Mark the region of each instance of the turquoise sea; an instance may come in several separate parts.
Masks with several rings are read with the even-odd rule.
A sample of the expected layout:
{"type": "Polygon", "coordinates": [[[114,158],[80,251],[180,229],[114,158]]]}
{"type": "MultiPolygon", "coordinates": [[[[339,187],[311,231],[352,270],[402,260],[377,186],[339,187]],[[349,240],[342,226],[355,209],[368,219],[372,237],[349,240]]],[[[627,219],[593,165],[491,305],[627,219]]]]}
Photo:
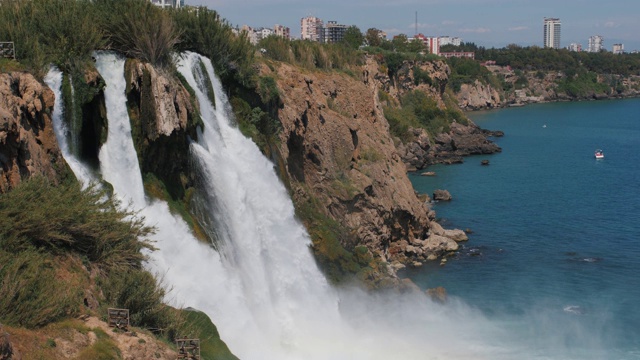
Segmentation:
{"type": "Polygon", "coordinates": [[[443,285],[452,299],[459,299],[480,311],[499,326],[508,328],[514,342],[521,344],[523,353],[546,359],[640,359],[640,99],[542,104],[467,114],[482,128],[505,131],[504,137],[493,139],[504,150],[500,154],[467,157],[464,164],[428,167],[438,175],[431,177],[409,174],[417,192],[431,194],[436,189],[448,189],[454,200],[434,204],[439,220],[445,227],[471,230],[470,239],[459,254],[442,267],[436,262],[403,273],[425,289],[443,285]],[[604,150],[605,158],[596,160],[593,153],[597,149],[604,150]],[[484,158],[490,161],[489,167],[479,165],[484,158]]]}

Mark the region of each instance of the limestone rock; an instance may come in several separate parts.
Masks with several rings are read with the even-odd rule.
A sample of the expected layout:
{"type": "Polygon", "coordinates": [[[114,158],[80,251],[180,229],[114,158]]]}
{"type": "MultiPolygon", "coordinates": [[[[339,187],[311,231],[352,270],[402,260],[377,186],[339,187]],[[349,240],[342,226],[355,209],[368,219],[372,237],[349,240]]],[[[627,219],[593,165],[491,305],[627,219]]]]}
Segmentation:
{"type": "Polygon", "coordinates": [[[168,136],[177,130],[185,130],[188,122],[188,113],[193,111],[188,91],[171,76],[157,69],[150,64],[134,60],[128,60],[127,68],[129,72],[128,77],[129,81],[128,88],[139,92],[141,117],[146,137],[153,141],[160,136],[168,136]]]}
{"type": "Polygon", "coordinates": [[[435,288],[427,289],[425,293],[433,300],[440,303],[444,303],[448,300],[448,295],[446,289],[443,287],[439,287],[435,288]]]}
{"type": "Polygon", "coordinates": [[[500,94],[496,89],[494,89],[489,85],[482,84],[480,81],[476,80],[473,84],[462,84],[460,90],[456,95],[459,104],[462,109],[467,111],[472,110],[487,109],[499,107],[502,105],[500,94]]]}
{"type": "Polygon", "coordinates": [[[431,234],[424,243],[423,248],[426,252],[441,255],[447,252],[457,251],[460,248],[456,241],[444,236],[433,234],[431,234]]]}
{"type": "Polygon", "coordinates": [[[54,183],[58,182],[58,171],[64,168],[65,164],[58,146],[53,129],[52,120],[50,116],[55,99],[52,91],[34,78],[31,74],[18,72],[0,74],[0,193],[5,192],[19,184],[21,180],[37,175],[44,176],[54,183]]]}
{"type": "Polygon", "coordinates": [[[452,200],[452,197],[448,190],[438,189],[434,191],[433,195],[433,199],[436,201],[448,201],[452,200]]]}
{"type": "Polygon", "coordinates": [[[369,58],[364,66],[363,79],[333,72],[310,72],[285,64],[277,64],[273,70],[265,66],[261,70],[263,74],[276,78],[283,105],[277,112],[282,125],[279,152],[284,162],[283,167],[291,181],[294,202],[303,202],[310,197],[318,199],[329,216],[351,231],[351,241],[367,246],[372,253],[391,262],[397,261],[410,265],[405,250],[410,253],[409,257],[422,258],[422,248],[412,240],[425,238],[428,231],[429,221],[427,204],[418,198],[407,176],[405,165],[402,161],[389,134],[388,127],[378,96],[378,86],[384,87],[385,74],[380,74],[378,64],[369,58]],[[397,245],[402,240],[407,241],[405,246],[397,245]]]}
{"type": "Polygon", "coordinates": [[[435,222],[431,222],[431,232],[436,235],[444,236],[453,240],[457,242],[463,241],[467,241],[468,237],[466,233],[462,230],[456,229],[445,229],[439,224],[435,222]]]}
{"type": "Polygon", "coordinates": [[[0,326],[0,360],[20,360],[22,356],[15,351],[11,342],[10,335],[5,331],[1,323],[0,326]]]}

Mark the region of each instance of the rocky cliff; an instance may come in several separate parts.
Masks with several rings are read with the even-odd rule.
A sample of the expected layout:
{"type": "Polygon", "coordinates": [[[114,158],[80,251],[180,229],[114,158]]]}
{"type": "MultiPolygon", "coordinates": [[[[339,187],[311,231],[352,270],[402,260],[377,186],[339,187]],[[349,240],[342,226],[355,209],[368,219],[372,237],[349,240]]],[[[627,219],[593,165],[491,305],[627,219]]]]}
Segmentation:
{"type": "Polygon", "coordinates": [[[573,92],[563,88],[558,84],[567,78],[565,73],[554,71],[542,71],[514,70],[507,66],[489,65],[485,67],[503,84],[505,90],[477,80],[470,84],[462,84],[460,90],[455,95],[461,108],[468,111],[513,106],[520,106],[528,104],[555,101],[572,101],[635,97],[640,96],[640,76],[597,75],[594,81],[600,90],[586,89],[573,92]]]}
{"type": "MultiPolygon", "coordinates": [[[[450,164],[463,162],[465,156],[500,152],[501,148],[491,141],[487,137],[504,135],[499,131],[494,132],[481,129],[462,114],[456,103],[460,104],[460,98],[455,99],[452,94],[446,90],[450,74],[450,70],[445,61],[412,62],[408,61],[403,64],[399,71],[395,81],[391,81],[386,73],[376,72],[373,66],[368,67],[374,74],[373,79],[379,89],[388,93],[392,96],[396,103],[401,103],[402,96],[413,91],[421,91],[436,101],[438,107],[444,111],[456,113],[459,121],[454,120],[449,126],[448,130],[432,135],[423,128],[412,128],[410,140],[405,142],[395,140],[398,152],[406,166],[408,171],[416,171],[438,163],[450,164]]],[[[492,102],[500,99],[500,95],[488,86],[484,86],[477,82],[479,87],[469,91],[469,97],[473,102],[478,97],[484,100],[484,106],[489,106],[492,102]]]]}
{"type": "MultiPolygon", "coordinates": [[[[278,111],[278,117],[282,123],[279,152],[284,160],[284,168],[290,179],[294,201],[299,204],[315,199],[327,215],[342,225],[350,235],[343,245],[348,249],[363,244],[377,258],[398,268],[406,264],[416,265],[428,258],[434,258],[448,251],[456,250],[458,246],[451,237],[443,236],[436,241],[429,206],[425,199],[417,196],[407,176],[407,166],[395,145],[378,98],[378,90],[384,89],[393,94],[400,94],[412,87],[413,80],[400,79],[399,86],[392,84],[386,73],[380,73],[378,64],[370,57],[357,76],[337,72],[305,71],[283,63],[262,67],[262,75],[275,78],[283,105],[278,111]]],[[[442,102],[440,95],[444,88],[430,86],[425,90],[442,102]]],[[[446,77],[446,68],[438,68],[442,64],[436,63],[434,67],[446,77]]]]}
{"type": "Polygon", "coordinates": [[[67,170],[55,137],[51,116],[54,100],[54,93],[28,73],[14,72],[7,74],[0,74],[0,193],[5,192],[16,186],[22,179],[37,175],[43,176],[54,182],[67,170]]]}

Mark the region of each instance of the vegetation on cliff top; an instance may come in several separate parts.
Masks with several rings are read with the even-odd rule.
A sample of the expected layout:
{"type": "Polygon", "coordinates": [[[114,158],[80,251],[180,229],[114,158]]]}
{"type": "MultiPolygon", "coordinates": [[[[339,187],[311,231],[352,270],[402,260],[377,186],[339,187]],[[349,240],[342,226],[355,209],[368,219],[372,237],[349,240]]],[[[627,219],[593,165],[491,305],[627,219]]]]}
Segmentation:
{"type": "Polygon", "coordinates": [[[85,68],[90,62],[93,51],[104,49],[115,49],[131,57],[140,59],[161,67],[169,67],[173,64],[173,52],[189,50],[198,52],[211,58],[220,76],[234,77],[240,81],[248,82],[252,69],[254,49],[245,37],[233,35],[229,24],[214,11],[203,7],[196,10],[184,9],[166,11],[145,0],[4,0],[0,9],[0,41],[15,41],[17,59],[33,73],[43,76],[50,64],[55,64],[66,72],[75,67],[85,68]]]}
{"type": "Polygon", "coordinates": [[[480,47],[472,43],[465,43],[458,47],[450,45],[443,47],[441,51],[471,51],[475,53],[475,60],[451,58],[447,60],[452,70],[450,85],[453,90],[458,92],[462,83],[471,83],[478,80],[482,83],[491,85],[494,89],[507,92],[528,87],[528,82],[525,72],[535,72],[538,78],[543,79],[546,72],[553,72],[562,74],[556,81],[557,91],[571,97],[579,98],[596,94],[602,94],[609,95],[623,92],[622,79],[631,76],[640,76],[640,54],[615,54],[605,51],[597,53],[571,51],[564,49],[541,48],[536,46],[526,47],[511,45],[500,49],[480,47]],[[510,67],[517,77],[515,82],[507,82],[492,75],[479,63],[492,60],[498,66],[510,67]]]}

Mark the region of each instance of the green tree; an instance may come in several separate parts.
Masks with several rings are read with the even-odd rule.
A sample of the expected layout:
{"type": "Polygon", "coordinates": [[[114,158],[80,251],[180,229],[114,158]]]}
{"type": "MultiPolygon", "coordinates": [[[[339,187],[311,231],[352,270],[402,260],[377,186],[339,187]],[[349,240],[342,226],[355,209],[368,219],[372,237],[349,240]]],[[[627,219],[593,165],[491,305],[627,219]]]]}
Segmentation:
{"type": "Polygon", "coordinates": [[[427,50],[425,45],[423,41],[419,39],[412,39],[414,40],[408,42],[406,50],[407,52],[418,53],[422,52],[427,50]]]}
{"type": "Polygon", "coordinates": [[[353,25],[346,29],[342,42],[349,47],[353,49],[358,49],[364,42],[364,37],[360,30],[357,26],[353,25]]]}
{"type": "Polygon", "coordinates": [[[383,40],[380,36],[381,32],[382,31],[376,28],[369,28],[366,33],[365,36],[366,43],[370,46],[380,46],[383,40]]]}
{"type": "Polygon", "coordinates": [[[399,52],[406,52],[408,45],[408,38],[406,34],[401,34],[394,36],[391,42],[393,46],[394,49],[399,52]]]}

